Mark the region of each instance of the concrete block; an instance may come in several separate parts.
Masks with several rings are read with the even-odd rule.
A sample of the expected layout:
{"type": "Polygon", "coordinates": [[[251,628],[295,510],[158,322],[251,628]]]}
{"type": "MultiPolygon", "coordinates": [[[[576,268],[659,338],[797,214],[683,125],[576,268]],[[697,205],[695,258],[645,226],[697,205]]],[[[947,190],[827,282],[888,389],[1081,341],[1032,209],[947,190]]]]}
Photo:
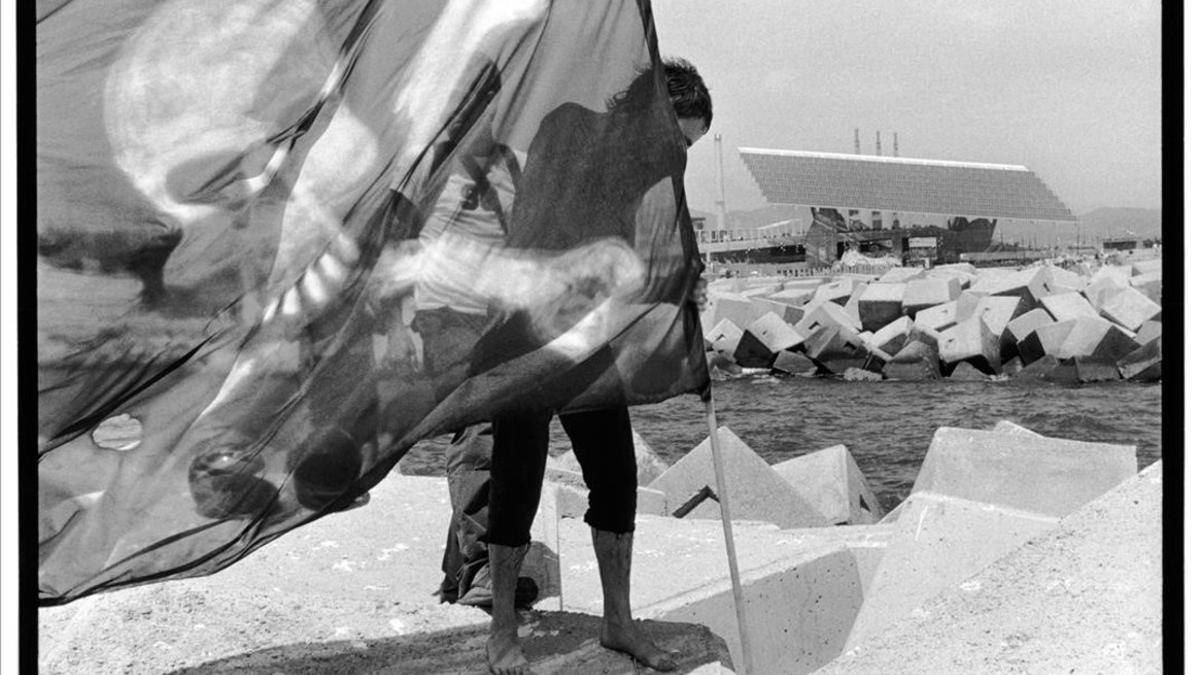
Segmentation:
{"type": "Polygon", "coordinates": [[[1135,340],[1138,344],[1143,345],[1147,344],[1162,335],[1162,325],[1161,321],[1151,320],[1143,323],[1135,335],[1135,340]]]}
{"type": "Polygon", "coordinates": [[[1019,354],[1018,347],[1019,343],[1035,330],[1040,327],[1052,324],[1054,320],[1047,311],[1040,307],[1011,319],[1000,334],[1000,352],[1002,361],[1006,362],[1019,354]]]}
{"type": "Polygon", "coordinates": [[[921,278],[925,272],[924,268],[916,267],[892,267],[880,276],[877,281],[880,283],[898,283],[903,284],[910,281],[921,278]]]}
{"type": "Polygon", "coordinates": [[[924,341],[912,341],[905,345],[883,368],[882,373],[887,380],[918,380],[937,379],[941,377],[941,371],[936,349],[924,341]]]}
{"type": "Polygon", "coordinates": [[[1100,309],[1108,297],[1129,287],[1126,282],[1119,281],[1110,276],[1092,277],[1092,279],[1083,290],[1084,297],[1097,309],[1100,309]]]}
{"type": "Polygon", "coordinates": [[[1029,380],[1044,379],[1047,374],[1053,372],[1060,364],[1059,359],[1048,355],[1044,355],[1036,360],[1024,365],[1012,376],[1016,379],[1021,380],[1029,380]]]}
{"type": "Polygon", "coordinates": [[[949,277],[928,277],[911,280],[906,283],[902,301],[903,312],[909,316],[913,316],[921,310],[957,300],[962,292],[962,286],[957,278],[949,277]]]}
{"type": "Polygon", "coordinates": [[[1060,346],[1070,333],[1073,327],[1073,322],[1055,322],[1050,324],[1037,327],[1018,343],[1018,351],[1023,364],[1029,365],[1047,355],[1056,356],[1061,352],[1060,346]]]}
{"type": "Polygon", "coordinates": [[[766,297],[766,299],[801,308],[813,298],[815,291],[815,287],[785,287],[784,289],[766,297]]]}
{"type": "Polygon", "coordinates": [[[974,315],[978,309],[979,305],[985,298],[992,297],[981,293],[970,292],[964,291],[958,298],[955,310],[955,322],[958,323],[964,321],[974,315]]]}
{"type": "Polygon", "coordinates": [[[929,599],[869,643],[847,653],[818,671],[825,675],[914,672],[931,673],[1009,673],[1013,672],[1080,673],[1164,673],[1163,632],[1163,555],[1162,462],[1156,462],[1148,468],[976,574],[929,599]]]}
{"type": "Polygon", "coordinates": [[[858,299],[858,310],[863,329],[873,331],[879,329],[903,315],[902,305],[907,285],[902,283],[886,283],[878,282],[867,285],[858,299]]]}
{"type": "Polygon", "coordinates": [[[756,319],[768,311],[755,305],[748,299],[740,295],[710,291],[708,295],[714,311],[714,319],[718,325],[722,320],[727,319],[737,326],[743,329],[748,326],[756,319]]]}
{"type": "Polygon", "coordinates": [[[1148,298],[1140,292],[1131,288],[1122,290],[1106,297],[1100,309],[1101,316],[1115,323],[1135,332],[1147,321],[1161,319],[1162,307],[1148,298]]]}
{"type": "Polygon", "coordinates": [[[848,368],[865,366],[871,354],[857,334],[844,326],[822,326],[802,342],[805,355],[813,361],[825,374],[841,374],[848,368]]]}
{"type": "Polygon", "coordinates": [[[1068,514],[1137,472],[1136,446],[1073,441],[1046,437],[1013,439],[1012,435],[988,431],[943,427],[936,431],[913,487],[913,492],[930,492],[1058,517],[1068,514]]]}
{"type": "Polygon", "coordinates": [[[1041,299],[1041,306],[1057,321],[1065,321],[1078,318],[1100,318],[1099,313],[1081,293],[1076,291],[1054,294],[1046,296],[1041,299]]]}
{"type": "Polygon", "coordinates": [[[918,311],[914,318],[914,325],[921,326],[931,331],[942,331],[956,324],[958,320],[957,314],[959,305],[957,301],[952,301],[918,311]]]}
{"type": "Polygon", "coordinates": [[[805,289],[815,292],[816,289],[828,282],[827,279],[819,277],[809,277],[807,278],[802,278],[786,280],[783,284],[784,290],[805,289]]]}
{"type": "Polygon", "coordinates": [[[1000,375],[1007,377],[1013,377],[1020,373],[1023,370],[1024,366],[1019,357],[1013,357],[1006,360],[1005,361],[1002,356],[1002,362],[1000,375]]]}
{"type": "Polygon", "coordinates": [[[1144,295],[1149,299],[1158,304],[1162,305],[1162,276],[1161,272],[1152,272],[1145,275],[1131,277],[1130,282],[1130,286],[1144,295]]]}
{"type": "Polygon", "coordinates": [[[749,300],[756,298],[762,298],[783,290],[782,284],[775,281],[763,281],[752,286],[748,286],[741,291],[741,295],[749,300]]]}
{"type": "Polygon", "coordinates": [[[848,277],[840,277],[819,286],[814,292],[812,302],[819,304],[825,302],[831,302],[844,306],[849,299],[856,286],[862,282],[848,277]]]}
{"type": "Polygon", "coordinates": [[[966,289],[971,287],[975,279],[975,273],[957,269],[948,268],[945,266],[938,266],[926,271],[925,278],[930,279],[953,279],[957,281],[961,289],[966,289]]]}
{"type": "Polygon", "coordinates": [[[797,332],[793,326],[779,315],[772,312],[760,317],[749,325],[746,332],[753,334],[772,353],[781,351],[798,349],[802,341],[802,337],[797,332]]]}
{"type": "Polygon", "coordinates": [[[1128,287],[1131,276],[1132,268],[1125,265],[1113,265],[1105,264],[1094,271],[1091,278],[1092,281],[1105,278],[1109,278],[1122,287],[1128,287]]]}
{"type": "Polygon", "coordinates": [[[999,339],[981,318],[976,317],[952,327],[940,333],[938,345],[939,357],[943,363],[949,365],[964,361],[970,362],[974,367],[988,374],[995,374],[999,372],[1000,366],[999,339]]]}
{"type": "Polygon", "coordinates": [[[1050,275],[1051,294],[1058,294],[1072,291],[1081,293],[1086,285],[1084,278],[1075,272],[1063,268],[1056,265],[1046,267],[1050,275]]]}
{"type": "Polygon", "coordinates": [[[805,315],[804,319],[795,326],[798,332],[805,335],[815,332],[818,327],[829,327],[844,326],[855,332],[862,331],[861,323],[849,315],[842,306],[832,302],[822,302],[813,306],[805,315]]]}
{"type": "Polygon", "coordinates": [[[946,263],[938,265],[930,271],[948,271],[950,270],[962,272],[974,276],[979,275],[979,270],[972,264],[968,262],[960,262],[956,263],[946,263]]]}
{"type": "Polygon", "coordinates": [[[866,340],[867,346],[891,356],[899,352],[906,342],[910,331],[913,325],[913,320],[907,316],[901,316],[874,333],[866,340]]]}
{"type": "Polygon", "coordinates": [[[1060,359],[1057,366],[1048,370],[1042,375],[1042,379],[1060,384],[1078,384],[1120,380],[1116,365],[1109,361],[1090,359],[1086,357],[1060,359]]]}
{"type": "Polygon", "coordinates": [[[1123,379],[1142,382],[1152,382],[1161,380],[1161,337],[1157,337],[1127,355],[1117,362],[1117,369],[1123,379]]]}
{"type": "Polygon", "coordinates": [[[1130,273],[1132,278],[1148,275],[1156,273],[1161,275],[1162,271],[1162,258],[1154,258],[1156,259],[1142,260],[1134,263],[1131,267],[1130,273]]]}
{"type": "Polygon", "coordinates": [[[864,282],[855,286],[848,300],[844,306],[845,312],[855,324],[861,326],[860,299],[867,287],[867,283],[864,282]]]}
{"type": "Polygon", "coordinates": [[[769,368],[775,357],[775,352],[765,345],[759,337],[749,330],[745,330],[733,354],[734,361],[743,368],[769,368]]]}
{"type": "Polygon", "coordinates": [[[1060,359],[1069,359],[1081,357],[1088,357],[1114,364],[1121,358],[1135,350],[1138,346],[1135,340],[1104,319],[1088,319],[1082,318],[1066,322],[1072,327],[1056,349],[1048,352],[1060,359]]]}
{"type": "MultiPolygon", "coordinates": [[[[1031,308],[1026,305],[1024,298],[1015,296],[987,296],[979,299],[968,316],[981,318],[992,333],[998,336],[1002,335],[1005,328],[1012,320],[1028,312],[1031,308]]],[[[965,321],[964,317],[960,316],[958,322],[961,323],[965,321]]]]}
{"type": "Polygon", "coordinates": [[[914,342],[922,342],[932,347],[936,352],[940,332],[919,325],[914,322],[904,345],[914,342]]]}
{"type": "Polygon", "coordinates": [[[753,297],[749,299],[752,305],[769,313],[777,315],[783,320],[789,324],[793,324],[799,321],[803,318],[804,312],[802,306],[789,304],[773,300],[768,297],[753,297]]]}
{"type": "MultiPolygon", "coordinates": [[[[816,527],[824,524],[824,517],[735,434],[723,425],[718,431],[724,465],[729,504],[733,518],[769,522],[782,527],[816,527]]],[[[651,483],[648,487],[666,493],[668,512],[674,513],[707,488],[722,498],[717,489],[710,438],[706,439],[651,483]]],[[[720,518],[719,505],[711,498],[696,506],[684,516],[691,518],[720,518]]]]}
{"type": "Polygon", "coordinates": [[[1050,283],[1051,277],[1047,268],[1040,265],[1023,270],[992,274],[985,277],[981,274],[972,287],[972,291],[989,295],[1004,295],[1021,297],[1031,306],[1035,305],[1040,298],[1051,293],[1050,283]]]}
{"type": "Polygon", "coordinates": [[[915,493],[909,497],[910,504],[897,519],[894,531],[846,643],[847,650],[869,644],[873,639],[938,593],[953,587],[1057,524],[1058,518],[969,500],[928,493],[915,493]]]}
{"type": "Polygon", "coordinates": [[[991,381],[991,377],[987,374],[983,372],[967,361],[961,361],[954,364],[950,373],[946,378],[950,380],[968,382],[986,382],[991,381]]]}
{"type": "Polygon", "coordinates": [[[782,375],[801,376],[811,376],[816,375],[819,369],[815,363],[805,355],[790,351],[782,351],[777,353],[770,366],[773,373],[782,375]]]}
{"type": "Polygon", "coordinates": [[[705,340],[711,343],[713,351],[732,357],[741,339],[744,330],[728,318],[723,318],[711,329],[705,332],[705,340]]]}
{"type": "Polygon", "coordinates": [[[884,515],[876,497],[851,454],[844,445],[837,445],[777,463],[771,467],[824,516],[828,525],[867,525],[875,523],[884,515]]]}

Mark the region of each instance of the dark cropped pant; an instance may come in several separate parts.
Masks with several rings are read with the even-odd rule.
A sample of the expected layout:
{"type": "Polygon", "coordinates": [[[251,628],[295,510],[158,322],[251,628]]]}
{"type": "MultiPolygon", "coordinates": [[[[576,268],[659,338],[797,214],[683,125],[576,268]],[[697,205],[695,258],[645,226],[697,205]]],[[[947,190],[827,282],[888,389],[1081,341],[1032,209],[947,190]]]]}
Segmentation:
{"type": "MultiPolygon", "coordinates": [[[[622,406],[591,411],[559,414],[559,419],[571,442],[589,492],[589,505],[584,520],[596,529],[618,533],[633,532],[636,506],[637,468],[628,409],[622,406]]],[[[547,456],[549,427],[553,413],[548,411],[493,419],[494,443],[491,470],[492,481],[486,539],[488,543],[515,547],[530,543],[530,531],[538,506],[547,456]]]]}

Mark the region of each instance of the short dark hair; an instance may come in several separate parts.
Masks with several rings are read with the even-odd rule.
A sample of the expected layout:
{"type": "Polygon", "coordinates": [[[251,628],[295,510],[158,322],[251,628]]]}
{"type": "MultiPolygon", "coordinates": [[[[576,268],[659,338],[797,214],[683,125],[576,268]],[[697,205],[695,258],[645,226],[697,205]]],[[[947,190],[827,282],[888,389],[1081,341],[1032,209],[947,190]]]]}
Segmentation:
{"type": "Polygon", "coordinates": [[[683,58],[669,57],[663,60],[663,67],[667,82],[667,90],[678,118],[702,118],[706,127],[711,126],[713,114],[711,98],[707,86],[693,64],[683,58]]]}

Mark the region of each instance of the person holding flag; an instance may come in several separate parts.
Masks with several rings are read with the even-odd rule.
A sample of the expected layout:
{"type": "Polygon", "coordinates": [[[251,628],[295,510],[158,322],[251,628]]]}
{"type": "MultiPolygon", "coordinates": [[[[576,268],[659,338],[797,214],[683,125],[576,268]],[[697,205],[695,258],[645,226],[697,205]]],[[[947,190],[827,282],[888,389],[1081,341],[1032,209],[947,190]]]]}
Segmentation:
{"type": "MultiPolygon", "coordinates": [[[[712,118],[711,99],[703,79],[689,61],[667,59],[660,70],[652,64],[641,71],[627,89],[613,97],[602,114],[569,102],[552,111],[543,121],[531,145],[522,189],[517,191],[509,246],[565,249],[604,237],[617,237],[651,260],[643,293],[648,301],[664,301],[683,283],[692,283],[691,303],[705,303],[705,287],[697,269],[682,268],[694,278],[683,278],[678,264],[670,266],[673,274],[656,275],[655,259],[644,254],[650,244],[638,240],[637,219],[647,217],[642,198],[655,189],[671,189],[671,177],[644,169],[639,157],[618,154],[631,147],[630,138],[647,133],[627,120],[639,119],[654,102],[655,88],[665,86],[673,107],[678,134],[668,138],[645,136],[636,145],[652,156],[674,143],[680,155],[708,131],[712,118]],[[562,162],[547,163],[554,175],[540,165],[543,157],[567,147],[576,149],[575,171],[587,171],[600,178],[591,191],[566,198],[554,188],[560,183],[572,184],[571,171],[564,172],[562,162]],[[544,223],[549,220],[557,226],[549,238],[544,223]]],[[[577,411],[558,411],[559,420],[569,436],[589,490],[589,507],[584,520],[591,525],[605,603],[600,639],[603,646],[629,654],[640,663],[660,671],[676,667],[670,655],[655,645],[633,620],[630,604],[630,576],[636,495],[636,463],[628,407],[610,404],[577,411]]],[[[528,672],[528,664],[517,639],[518,618],[514,605],[518,572],[530,542],[530,529],[538,504],[548,448],[548,425],[555,411],[547,409],[503,414],[492,419],[494,439],[487,536],[493,600],[487,656],[491,672],[509,674],[528,672]]],[[[477,349],[476,366],[531,350],[534,319],[518,315],[486,334],[477,349]]],[[[543,388],[562,400],[572,400],[613,367],[616,358],[608,347],[603,348],[543,388]]]]}

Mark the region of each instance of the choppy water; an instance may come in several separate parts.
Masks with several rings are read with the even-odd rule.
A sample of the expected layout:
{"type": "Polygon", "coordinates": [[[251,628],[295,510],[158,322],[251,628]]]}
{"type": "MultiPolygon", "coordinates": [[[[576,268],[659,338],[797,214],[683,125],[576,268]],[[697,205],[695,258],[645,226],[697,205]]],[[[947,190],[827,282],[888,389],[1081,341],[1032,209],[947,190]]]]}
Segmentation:
{"type": "MultiPolygon", "coordinates": [[[[1078,440],[1136,445],[1139,469],[1162,457],[1162,388],[1157,384],[1145,385],[1123,382],[1069,386],[1043,382],[1002,381],[982,382],[848,382],[839,380],[801,378],[779,379],[765,374],[718,381],[713,388],[719,425],[727,426],[770,464],[837,444],[846,445],[887,511],[908,495],[935,430],[943,426],[989,429],[998,421],[1008,420],[1046,436],[1078,440]]],[[[708,437],[704,407],[696,396],[683,396],[666,402],[632,408],[633,427],[666,462],[673,462],[708,437]]],[[[440,441],[416,447],[401,465],[406,473],[436,473],[441,469],[440,441]]],[[[570,446],[556,422],[552,424],[551,453],[556,455],[570,446]]]]}

